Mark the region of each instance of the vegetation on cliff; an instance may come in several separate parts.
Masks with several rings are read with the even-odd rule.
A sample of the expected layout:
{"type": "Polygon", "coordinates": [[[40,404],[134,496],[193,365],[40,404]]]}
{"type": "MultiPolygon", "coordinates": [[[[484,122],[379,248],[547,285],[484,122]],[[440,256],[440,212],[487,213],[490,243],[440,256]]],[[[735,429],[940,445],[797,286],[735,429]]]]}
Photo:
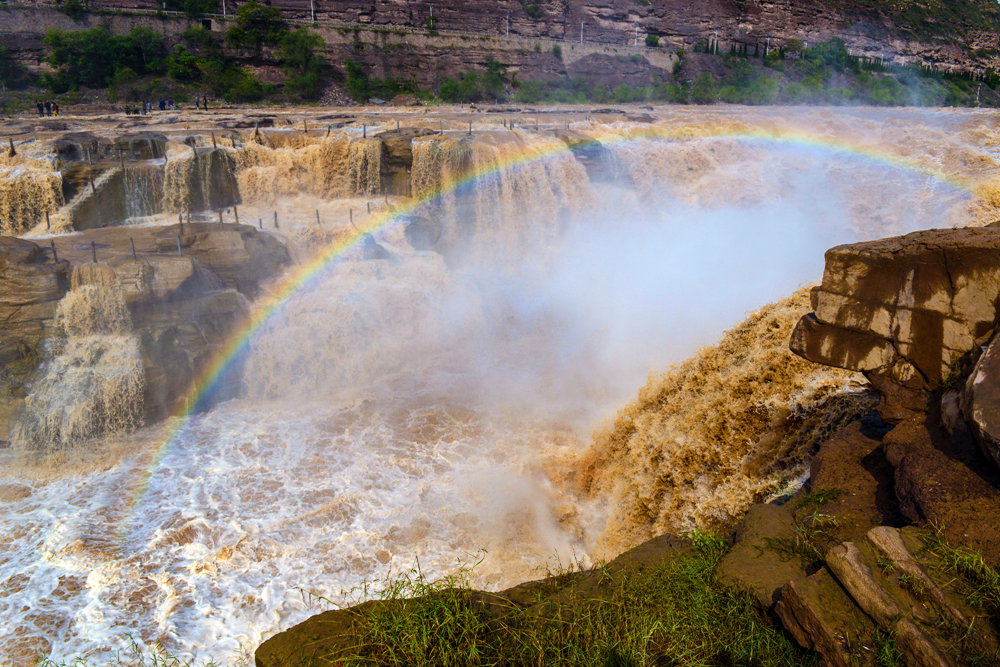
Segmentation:
{"type": "MultiPolygon", "coordinates": [[[[190,94],[208,93],[231,102],[251,102],[278,95],[280,91],[272,84],[264,84],[242,63],[259,58],[264,47],[272,47],[285,75],[285,84],[279,95],[288,100],[314,99],[320,91],[327,64],[320,55],[323,45],[322,37],[306,28],[290,30],[278,11],[251,1],[240,6],[234,23],[224,35],[224,40],[206,28],[199,26],[187,29],[172,46],[165,36],[147,28],[137,28],[125,35],[116,35],[104,26],[78,31],[49,30],[44,38],[49,54],[47,60],[55,71],[42,76],[41,83],[58,95],[81,88],[107,88],[110,101],[139,101],[170,95],[184,100],[190,94]]],[[[6,62],[0,53],[0,67],[6,62]]]]}
{"type": "MultiPolygon", "coordinates": [[[[729,544],[712,534],[694,533],[689,541],[664,537],[635,549],[610,562],[584,571],[569,570],[495,594],[475,592],[470,586],[468,567],[439,581],[429,581],[418,568],[389,580],[375,602],[317,617],[315,641],[305,643],[295,631],[276,636],[256,653],[257,664],[267,667],[289,664],[472,665],[614,665],[623,667],[652,664],[702,665],[731,664],[762,666],[809,665],[815,661],[772,624],[748,595],[731,593],[718,584],[713,573],[729,544]]],[[[365,599],[375,593],[364,588],[358,594],[365,599]]]]}

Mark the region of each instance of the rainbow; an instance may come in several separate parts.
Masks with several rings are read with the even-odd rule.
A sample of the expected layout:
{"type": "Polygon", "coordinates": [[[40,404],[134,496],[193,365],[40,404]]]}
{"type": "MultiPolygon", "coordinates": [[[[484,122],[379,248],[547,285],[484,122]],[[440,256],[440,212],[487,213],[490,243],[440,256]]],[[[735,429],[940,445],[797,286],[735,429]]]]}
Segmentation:
{"type": "MultiPolygon", "coordinates": [[[[395,208],[371,217],[350,235],[337,239],[317,252],[307,261],[296,266],[278,281],[266,295],[255,303],[253,311],[243,324],[220,348],[213,359],[192,382],[184,400],[186,410],[174,419],[161,442],[154,450],[133,488],[119,532],[119,548],[123,545],[152,479],[166,454],[178,439],[233,361],[249,349],[254,336],[296,292],[307,289],[319,279],[322,273],[368,236],[438,202],[444,197],[499,172],[569,154],[572,148],[562,142],[552,142],[560,145],[542,149],[527,147],[512,159],[470,172],[447,187],[412,199],[395,208]]],[[[895,169],[924,176],[967,193],[975,193],[970,183],[914,161],[865,144],[839,140],[798,131],[692,126],[666,128],[650,125],[631,129],[624,135],[611,129],[588,134],[595,144],[614,145],[670,140],[734,140],[795,148],[816,149],[847,158],[858,158],[895,169]]]]}

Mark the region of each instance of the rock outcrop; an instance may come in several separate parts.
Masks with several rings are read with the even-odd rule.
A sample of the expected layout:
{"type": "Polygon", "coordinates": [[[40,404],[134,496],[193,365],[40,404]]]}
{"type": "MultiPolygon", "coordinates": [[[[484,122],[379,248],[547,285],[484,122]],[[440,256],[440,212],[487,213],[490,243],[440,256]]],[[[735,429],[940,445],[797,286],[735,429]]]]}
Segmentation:
{"type": "Polygon", "coordinates": [[[99,284],[110,279],[121,288],[135,331],[139,337],[145,378],[142,414],[147,423],[181,410],[191,383],[205,368],[248,314],[249,299],[256,295],[262,282],[275,276],[291,261],[283,242],[250,226],[195,223],[169,227],[106,228],[55,241],[60,262],[52,262],[51,250],[24,240],[0,237],[0,378],[0,441],[17,415],[17,403],[30,389],[30,376],[45,358],[43,342],[50,332],[59,300],[68,292],[71,275],[74,283],[99,284]]]}
{"type": "Polygon", "coordinates": [[[0,364],[9,364],[33,356],[46,332],[46,326],[54,315],[58,301],[63,297],[69,286],[69,263],[65,261],[53,262],[49,251],[31,242],[11,237],[0,237],[0,344],[0,364]]]}
{"type": "Polygon", "coordinates": [[[827,252],[823,283],[812,293],[813,312],[803,318],[792,337],[791,348],[796,353],[814,362],[863,372],[884,397],[879,411],[883,418],[894,423],[926,412],[931,394],[962,371],[956,365],[988,341],[996,322],[1000,287],[1000,228],[923,231],[900,237],[836,247],[827,252]]]}
{"type": "MultiPolygon", "coordinates": [[[[812,294],[813,312],[803,316],[792,337],[790,349],[813,362],[862,371],[881,394],[879,413],[893,428],[879,430],[866,440],[861,426],[856,434],[842,432],[824,443],[814,461],[811,489],[836,490],[822,509],[823,525],[816,531],[815,514],[796,513],[796,521],[810,532],[819,565],[829,572],[853,606],[892,639],[908,665],[1000,664],[997,630],[952,586],[958,578],[933,543],[974,550],[987,568],[1000,566],[1000,532],[992,518],[1000,509],[1000,471],[997,467],[997,354],[993,349],[1000,302],[1000,228],[932,230],[884,240],[841,246],[828,251],[823,283],[812,294]]],[[[789,584],[782,592],[776,611],[799,642],[820,652],[826,664],[844,664],[845,656],[857,661],[866,657],[855,649],[832,643],[829,628],[813,621],[829,605],[818,597],[809,603],[789,584]]]]}

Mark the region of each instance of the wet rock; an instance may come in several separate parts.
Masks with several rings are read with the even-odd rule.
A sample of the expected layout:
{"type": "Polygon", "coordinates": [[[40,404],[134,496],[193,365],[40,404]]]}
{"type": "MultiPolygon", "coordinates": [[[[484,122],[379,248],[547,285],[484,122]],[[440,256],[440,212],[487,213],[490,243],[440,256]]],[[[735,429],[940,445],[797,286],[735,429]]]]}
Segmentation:
{"type": "Polygon", "coordinates": [[[624,170],[620,168],[613,152],[600,142],[589,136],[569,130],[554,130],[553,134],[566,143],[573,155],[585,167],[589,179],[594,182],[613,182],[621,178],[624,170]]]}
{"type": "Polygon", "coordinates": [[[112,143],[108,138],[95,135],[88,132],[74,132],[63,135],[53,142],[55,152],[58,158],[64,162],[87,162],[104,160],[112,157],[112,143]]]}
{"type": "Polygon", "coordinates": [[[46,332],[47,323],[54,316],[57,304],[67,291],[69,265],[64,261],[54,264],[47,250],[31,242],[11,237],[0,237],[0,365],[23,359],[36,348],[46,332]]]}
{"type": "MultiPolygon", "coordinates": [[[[899,512],[895,493],[894,472],[885,457],[882,445],[885,427],[874,415],[851,423],[823,442],[811,465],[810,490],[825,493],[829,499],[819,509],[825,514],[836,517],[836,524],[826,528],[827,535],[839,541],[863,539],[868,530],[879,525],[902,525],[906,521],[899,512]]],[[[812,506],[805,506],[796,513],[802,515],[817,510],[812,506]]]]}
{"type": "MultiPolygon", "coordinates": [[[[286,247],[275,237],[246,225],[221,225],[210,223],[184,224],[181,242],[183,255],[196,259],[218,277],[225,286],[236,289],[248,297],[257,294],[262,279],[275,275],[291,261],[286,247]]],[[[156,237],[157,249],[163,253],[175,253],[177,246],[177,232],[174,227],[170,230],[158,233],[156,237]]]]}
{"type": "Polygon", "coordinates": [[[786,507],[768,504],[760,504],[752,507],[736,531],[735,544],[728,554],[722,559],[716,570],[716,576],[720,583],[732,589],[749,591],[763,608],[768,609],[775,603],[779,591],[787,582],[805,577],[807,573],[797,560],[774,549],[775,541],[795,538],[795,527],[792,514],[786,507]]]}
{"type": "Polygon", "coordinates": [[[862,371],[882,394],[881,414],[887,421],[898,422],[926,411],[931,392],[941,387],[961,359],[989,339],[998,316],[996,295],[1000,289],[1000,228],[967,228],[947,230],[930,230],[877,241],[840,246],[827,251],[823,283],[813,294],[813,313],[803,317],[789,345],[795,353],[818,363],[862,371]]]}
{"type": "Polygon", "coordinates": [[[400,218],[405,225],[405,234],[407,241],[415,250],[422,251],[434,250],[440,240],[443,231],[440,223],[420,216],[405,216],[400,218]]]}
{"type": "Polygon", "coordinates": [[[787,583],[781,590],[775,611],[786,629],[801,646],[811,649],[820,654],[824,664],[839,667],[874,664],[873,656],[860,651],[861,643],[870,646],[875,634],[875,627],[871,620],[859,610],[850,597],[826,569],[822,569],[811,575],[787,583]]]}
{"type": "Polygon", "coordinates": [[[413,161],[412,142],[414,138],[434,134],[434,131],[426,128],[411,128],[401,128],[399,132],[392,130],[380,133],[374,136],[382,141],[383,150],[380,164],[382,187],[381,191],[387,194],[406,196],[411,195],[411,180],[410,175],[413,161]]]}
{"type": "Polygon", "coordinates": [[[149,132],[142,132],[120,136],[115,140],[114,145],[116,156],[120,155],[126,160],[150,160],[163,158],[166,151],[167,137],[161,134],[149,132]]]}
{"type": "Polygon", "coordinates": [[[1000,473],[990,464],[974,442],[953,440],[940,425],[926,419],[913,419],[896,426],[884,439],[886,458],[894,468],[896,493],[902,513],[911,521],[939,526],[943,536],[950,544],[968,547],[980,552],[988,562],[995,566],[1000,565],[1000,524],[983,518],[1000,515],[1000,473]]]}
{"type": "Polygon", "coordinates": [[[1000,342],[995,336],[983,353],[969,377],[962,398],[962,411],[967,417],[976,439],[986,454],[1000,466],[1000,342]]]}

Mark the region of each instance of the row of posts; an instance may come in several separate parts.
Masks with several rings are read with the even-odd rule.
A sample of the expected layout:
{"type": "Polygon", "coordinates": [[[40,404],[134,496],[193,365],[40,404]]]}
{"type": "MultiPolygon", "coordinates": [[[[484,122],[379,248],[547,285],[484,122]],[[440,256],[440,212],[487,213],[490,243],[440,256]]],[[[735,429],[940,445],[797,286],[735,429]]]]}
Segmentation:
{"type": "MultiPolygon", "coordinates": [[[[183,213],[178,213],[178,231],[176,235],[177,255],[183,257],[182,238],[185,223],[183,213]]],[[[138,260],[134,237],[129,236],[131,254],[134,260],[138,260]]],[[[58,254],[54,239],[50,243],[53,262],[58,263],[58,254]]],[[[91,241],[92,262],[97,263],[98,259],[96,241],[91,241]]],[[[280,229],[278,211],[273,211],[273,229],[280,229]]],[[[235,204],[233,208],[234,216],[234,224],[240,225],[238,208],[235,204]]],[[[316,227],[321,226],[321,219],[319,210],[314,208],[316,227]]],[[[354,209],[349,207],[349,222],[353,227],[354,221],[354,209]]],[[[47,230],[51,228],[50,215],[48,211],[45,212],[47,230]]],[[[218,212],[219,225],[224,225],[223,212],[220,208],[218,212]]],[[[370,216],[373,206],[369,200],[366,204],[367,212],[370,216]]],[[[263,219],[258,217],[258,228],[263,231],[263,219]]],[[[191,225],[191,213],[188,213],[187,225],[191,225]]],[[[388,206],[388,197],[385,202],[388,206]]]]}

